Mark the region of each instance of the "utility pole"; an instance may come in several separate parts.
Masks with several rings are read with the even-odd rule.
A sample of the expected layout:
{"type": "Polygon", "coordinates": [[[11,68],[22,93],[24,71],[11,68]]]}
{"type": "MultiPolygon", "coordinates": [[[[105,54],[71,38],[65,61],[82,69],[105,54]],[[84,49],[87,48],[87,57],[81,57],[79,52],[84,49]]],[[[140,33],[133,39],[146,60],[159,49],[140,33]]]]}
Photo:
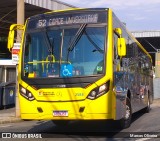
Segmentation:
{"type": "Polygon", "coordinates": [[[158,48],[157,51],[155,55],[156,56],[155,59],[155,76],[156,78],[160,78],[160,50],[158,48]]]}
{"type": "MultiPolygon", "coordinates": [[[[21,24],[24,25],[24,0],[17,0],[17,24],[21,24]]],[[[21,38],[22,32],[21,30],[16,31],[18,32],[17,35],[17,41],[18,43],[21,42],[21,38]]]]}
{"type": "MultiPolygon", "coordinates": [[[[24,5],[24,0],[17,0],[17,24],[23,24],[24,26],[24,7],[25,3],[24,5]]],[[[14,116],[19,117],[20,117],[20,108],[19,103],[18,90],[17,92],[18,88],[18,63],[16,66],[16,86],[15,90],[16,94],[16,102],[15,106],[16,104],[16,109],[15,113],[16,115],[14,116]]],[[[17,30],[17,38],[16,42],[19,43],[21,43],[22,33],[22,31],[21,30],[17,30]]]]}

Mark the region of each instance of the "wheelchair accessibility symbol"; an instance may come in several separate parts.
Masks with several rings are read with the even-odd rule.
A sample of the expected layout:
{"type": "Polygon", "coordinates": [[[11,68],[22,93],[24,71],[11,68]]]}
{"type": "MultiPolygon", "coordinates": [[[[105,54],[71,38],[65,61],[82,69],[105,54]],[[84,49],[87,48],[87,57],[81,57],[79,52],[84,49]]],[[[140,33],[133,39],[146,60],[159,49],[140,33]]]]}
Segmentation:
{"type": "Polygon", "coordinates": [[[61,67],[61,76],[64,77],[71,77],[72,75],[72,70],[73,66],[69,64],[62,64],[61,67]]]}

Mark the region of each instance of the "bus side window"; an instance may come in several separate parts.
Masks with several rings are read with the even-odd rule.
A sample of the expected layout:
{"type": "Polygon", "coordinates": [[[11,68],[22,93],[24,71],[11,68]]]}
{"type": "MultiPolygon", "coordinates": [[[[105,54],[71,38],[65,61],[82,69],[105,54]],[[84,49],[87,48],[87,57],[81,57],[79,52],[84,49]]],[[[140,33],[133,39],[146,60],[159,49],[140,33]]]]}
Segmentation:
{"type": "Polygon", "coordinates": [[[114,55],[113,62],[114,66],[113,64],[114,67],[114,72],[118,70],[119,70],[120,60],[119,55],[118,57],[118,52],[117,45],[118,37],[114,32],[114,43],[113,41],[114,45],[114,52],[113,57],[114,55]]]}
{"type": "Polygon", "coordinates": [[[30,44],[31,44],[31,37],[28,33],[26,36],[26,38],[25,51],[25,56],[28,56],[30,44]]]}

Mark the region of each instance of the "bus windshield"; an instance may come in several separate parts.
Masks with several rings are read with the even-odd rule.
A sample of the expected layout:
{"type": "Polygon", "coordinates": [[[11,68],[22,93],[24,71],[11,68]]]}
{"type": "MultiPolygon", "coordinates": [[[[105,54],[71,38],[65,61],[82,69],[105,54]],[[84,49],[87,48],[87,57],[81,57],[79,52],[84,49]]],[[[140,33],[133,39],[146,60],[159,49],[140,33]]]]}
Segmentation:
{"type": "Polygon", "coordinates": [[[24,62],[23,69],[24,71],[23,76],[29,78],[33,78],[64,77],[76,77],[98,75],[104,73],[104,58],[105,52],[104,54],[105,49],[106,25],[101,25],[97,26],[96,24],[79,24],[79,25],[59,27],[52,27],[34,30],[26,32],[25,36],[24,51],[24,58],[23,56],[24,62]]]}

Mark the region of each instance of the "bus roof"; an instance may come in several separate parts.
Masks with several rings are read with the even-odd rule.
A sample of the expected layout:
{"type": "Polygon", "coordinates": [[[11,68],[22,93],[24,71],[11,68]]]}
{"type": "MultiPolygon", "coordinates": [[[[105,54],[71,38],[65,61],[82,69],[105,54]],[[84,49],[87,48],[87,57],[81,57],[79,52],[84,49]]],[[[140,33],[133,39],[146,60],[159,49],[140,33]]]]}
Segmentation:
{"type": "Polygon", "coordinates": [[[31,19],[29,18],[34,18],[39,16],[52,14],[55,13],[60,13],[71,12],[84,11],[106,11],[110,8],[70,8],[70,9],[56,10],[44,13],[35,15],[28,18],[31,19]]]}

